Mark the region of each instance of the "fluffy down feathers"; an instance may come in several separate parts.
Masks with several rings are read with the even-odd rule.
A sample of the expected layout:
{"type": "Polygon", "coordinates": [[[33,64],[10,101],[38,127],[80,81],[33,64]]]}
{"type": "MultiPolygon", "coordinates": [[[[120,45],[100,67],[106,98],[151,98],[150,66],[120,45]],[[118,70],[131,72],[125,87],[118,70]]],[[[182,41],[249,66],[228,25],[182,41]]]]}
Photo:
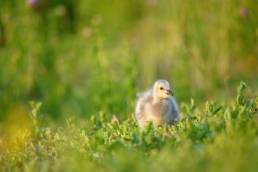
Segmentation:
{"type": "Polygon", "coordinates": [[[163,124],[168,124],[172,123],[178,119],[179,117],[179,113],[176,101],[175,100],[172,96],[172,92],[170,88],[169,83],[165,80],[159,80],[154,83],[154,84],[153,88],[139,95],[136,105],[135,110],[135,116],[138,123],[138,124],[141,128],[145,126],[148,121],[152,122],[154,126],[157,126],[163,124]]]}

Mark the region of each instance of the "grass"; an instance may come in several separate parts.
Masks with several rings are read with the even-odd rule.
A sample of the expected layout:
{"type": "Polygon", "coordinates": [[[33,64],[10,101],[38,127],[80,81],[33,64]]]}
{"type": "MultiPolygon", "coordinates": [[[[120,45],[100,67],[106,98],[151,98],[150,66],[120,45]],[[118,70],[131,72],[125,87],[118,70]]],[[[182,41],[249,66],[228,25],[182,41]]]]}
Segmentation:
{"type": "Polygon", "coordinates": [[[40,5],[36,7],[30,6],[26,1],[10,0],[2,0],[0,5],[0,171],[85,171],[89,170],[100,171],[187,171],[257,171],[257,102],[258,88],[257,75],[258,71],[257,46],[257,5],[251,0],[204,1],[183,0],[132,0],[128,1],[108,0],[97,1],[93,0],[79,0],[75,1],[61,0],[37,0],[40,5]],[[180,105],[181,119],[174,125],[154,129],[151,125],[142,131],[138,128],[133,117],[136,94],[152,85],[155,80],[164,78],[170,82],[176,98],[180,105]],[[241,83],[236,94],[235,88],[241,83]],[[248,88],[242,81],[246,81],[248,88]]]}
{"type": "Polygon", "coordinates": [[[189,170],[196,171],[256,171],[258,167],[257,165],[258,155],[258,129],[258,115],[257,111],[258,99],[245,96],[244,92],[246,85],[242,82],[238,89],[238,94],[235,100],[226,104],[221,104],[207,101],[204,107],[195,105],[194,100],[189,104],[185,104],[181,106],[182,111],[180,121],[170,126],[162,126],[158,128],[153,128],[151,123],[144,129],[139,129],[134,119],[130,116],[125,120],[121,120],[116,117],[112,119],[106,117],[105,113],[96,114],[89,120],[67,119],[65,125],[54,125],[48,124],[40,119],[40,109],[41,103],[31,103],[32,109],[30,115],[31,123],[23,130],[21,129],[16,132],[13,137],[7,137],[2,140],[0,166],[1,171],[85,171],[89,170],[100,171],[181,171],[189,170]]]}
{"type": "Polygon", "coordinates": [[[100,3],[91,0],[83,1],[74,1],[74,5],[70,5],[74,16],[70,25],[66,7],[66,0],[60,0],[40,10],[31,8],[23,1],[5,1],[1,2],[0,22],[2,26],[1,36],[5,41],[1,44],[0,55],[0,79],[2,94],[0,102],[3,106],[0,117],[3,119],[10,111],[18,106],[28,109],[27,105],[30,100],[41,101],[45,104],[42,110],[50,116],[56,119],[72,114],[88,117],[93,114],[102,111],[112,114],[126,114],[131,113],[137,92],[151,86],[156,79],[163,78],[169,80],[179,101],[188,101],[192,97],[201,102],[207,99],[214,99],[225,101],[233,98],[233,90],[241,80],[245,80],[256,94],[257,82],[257,33],[256,6],[250,1],[229,1],[196,3],[190,0],[184,2],[168,0],[150,3],[149,1],[140,2],[135,0],[121,3],[117,1],[104,1],[100,3]],[[248,14],[242,14],[240,10],[246,10],[248,14]]]}

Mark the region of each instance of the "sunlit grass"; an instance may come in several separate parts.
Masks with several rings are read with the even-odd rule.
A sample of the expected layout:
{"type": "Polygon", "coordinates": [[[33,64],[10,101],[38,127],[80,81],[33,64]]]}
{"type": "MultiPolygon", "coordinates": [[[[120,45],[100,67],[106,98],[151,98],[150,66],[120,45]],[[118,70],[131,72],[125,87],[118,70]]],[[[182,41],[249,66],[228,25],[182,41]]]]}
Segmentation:
{"type": "Polygon", "coordinates": [[[138,128],[134,119],[130,116],[125,120],[112,120],[103,113],[93,116],[90,121],[80,121],[69,119],[66,120],[66,124],[61,126],[43,126],[38,117],[40,115],[39,104],[33,104],[31,112],[32,116],[33,131],[28,136],[27,131],[20,132],[20,138],[25,135],[26,139],[20,140],[23,144],[22,149],[16,149],[18,143],[9,143],[10,145],[1,150],[1,170],[6,171],[11,171],[15,170],[20,171],[83,171],[81,170],[110,171],[162,171],[170,170],[181,171],[189,170],[198,171],[202,170],[221,171],[255,171],[257,167],[258,154],[257,133],[258,116],[257,111],[257,97],[252,98],[246,97],[244,93],[245,85],[241,82],[237,98],[232,102],[224,105],[206,102],[206,107],[199,107],[195,105],[193,100],[182,107],[181,118],[177,123],[171,126],[162,126],[158,128],[153,128],[151,124],[143,129],[138,128]]]}
{"type": "Polygon", "coordinates": [[[250,0],[205,1],[181,0],[132,0],[128,1],[108,0],[99,1],[91,0],[76,1],[60,0],[47,1],[35,0],[44,3],[36,7],[23,0],[0,0],[0,171],[172,171],[257,171],[258,152],[257,127],[258,62],[257,55],[257,4],[250,0]],[[166,79],[170,82],[180,107],[181,117],[179,122],[172,126],[155,129],[150,125],[144,131],[138,128],[133,116],[136,95],[139,91],[147,89],[156,79],[166,79]],[[242,83],[236,96],[235,88],[243,79],[249,87],[242,83]]]}

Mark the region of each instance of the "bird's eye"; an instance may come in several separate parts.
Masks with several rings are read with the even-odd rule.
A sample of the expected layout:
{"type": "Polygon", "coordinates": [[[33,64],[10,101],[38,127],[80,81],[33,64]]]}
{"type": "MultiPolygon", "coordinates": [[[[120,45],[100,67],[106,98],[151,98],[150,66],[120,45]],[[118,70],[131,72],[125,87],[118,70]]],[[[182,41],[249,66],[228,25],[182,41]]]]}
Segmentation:
{"type": "Polygon", "coordinates": [[[160,90],[163,90],[165,88],[161,87],[160,86],[160,90]]]}

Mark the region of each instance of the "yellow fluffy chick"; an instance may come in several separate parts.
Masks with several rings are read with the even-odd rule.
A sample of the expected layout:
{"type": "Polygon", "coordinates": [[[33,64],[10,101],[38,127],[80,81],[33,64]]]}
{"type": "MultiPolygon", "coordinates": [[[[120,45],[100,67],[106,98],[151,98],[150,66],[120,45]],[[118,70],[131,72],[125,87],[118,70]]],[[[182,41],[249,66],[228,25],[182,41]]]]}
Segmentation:
{"type": "Polygon", "coordinates": [[[168,124],[172,123],[178,119],[179,118],[179,114],[178,107],[176,101],[172,96],[173,96],[173,94],[168,81],[164,80],[157,80],[154,84],[152,89],[149,90],[140,94],[137,101],[135,109],[135,117],[138,123],[139,127],[143,128],[149,120],[150,121],[151,121],[155,127],[162,124],[168,124]]]}

